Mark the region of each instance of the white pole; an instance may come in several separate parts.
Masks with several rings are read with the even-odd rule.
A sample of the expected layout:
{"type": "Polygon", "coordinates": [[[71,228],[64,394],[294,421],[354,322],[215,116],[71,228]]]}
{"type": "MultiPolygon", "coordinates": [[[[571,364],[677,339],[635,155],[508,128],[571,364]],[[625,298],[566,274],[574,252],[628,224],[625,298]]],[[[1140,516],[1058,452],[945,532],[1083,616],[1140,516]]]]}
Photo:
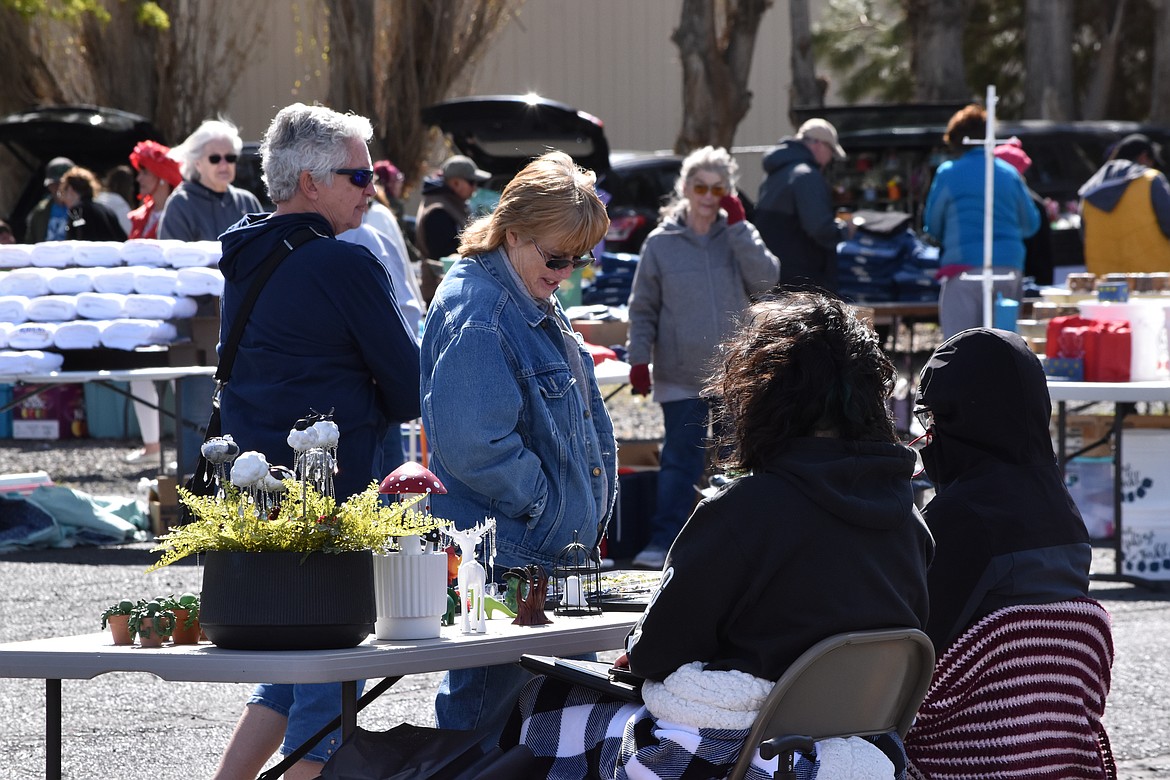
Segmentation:
{"type": "Polygon", "coordinates": [[[986,96],[986,111],[987,115],[984,145],[985,157],[985,182],[983,252],[983,325],[988,328],[993,327],[993,245],[994,169],[994,152],[996,144],[996,89],[994,85],[988,85],[986,96]]]}

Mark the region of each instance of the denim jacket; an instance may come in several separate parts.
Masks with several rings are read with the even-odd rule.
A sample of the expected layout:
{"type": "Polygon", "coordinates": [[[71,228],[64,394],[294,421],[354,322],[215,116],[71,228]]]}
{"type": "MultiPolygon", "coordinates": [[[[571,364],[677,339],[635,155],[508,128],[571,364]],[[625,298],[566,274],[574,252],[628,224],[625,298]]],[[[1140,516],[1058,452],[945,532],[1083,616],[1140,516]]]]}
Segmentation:
{"type": "Polygon", "coordinates": [[[455,263],[438,288],[424,323],[421,361],[423,422],[431,452],[430,468],[446,487],[447,494],[432,496],[432,513],[465,529],[491,515],[497,522],[497,566],[510,567],[530,563],[552,565],[561,549],[575,540],[593,547],[613,508],[616,483],[616,446],[612,425],[595,379],[591,355],[579,346],[589,386],[580,392],[567,359],[561,330],[570,326],[558,302],[553,313],[547,315],[510,273],[503,248],[455,263]]]}

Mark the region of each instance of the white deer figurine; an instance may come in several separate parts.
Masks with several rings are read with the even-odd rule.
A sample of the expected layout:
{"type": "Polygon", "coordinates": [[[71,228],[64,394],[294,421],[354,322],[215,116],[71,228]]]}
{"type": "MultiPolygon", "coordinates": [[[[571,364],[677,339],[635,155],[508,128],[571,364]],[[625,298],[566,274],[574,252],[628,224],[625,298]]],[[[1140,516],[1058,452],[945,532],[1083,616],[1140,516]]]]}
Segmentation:
{"type": "Polygon", "coordinates": [[[486,633],[486,620],[484,606],[484,600],[486,573],[484,567],[476,559],[476,547],[485,535],[495,528],[495,518],[487,518],[468,530],[448,529],[444,532],[455,541],[460,550],[461,563],[458,570],[457,579],[459,594],[463,604],[461,625],[463,634],[486,633]]]}

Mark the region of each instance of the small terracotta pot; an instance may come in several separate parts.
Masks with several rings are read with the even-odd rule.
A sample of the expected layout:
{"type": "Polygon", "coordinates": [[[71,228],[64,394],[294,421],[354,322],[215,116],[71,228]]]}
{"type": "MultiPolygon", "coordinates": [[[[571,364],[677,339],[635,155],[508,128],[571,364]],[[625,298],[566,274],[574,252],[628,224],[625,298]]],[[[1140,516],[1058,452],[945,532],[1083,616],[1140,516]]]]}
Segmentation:
{"type": "Polygon", "coordinates": [[[129,615],[112,615],[107,619],[107,623],[110,629],[114,645],[132,645],[134,641],[129,629],[129,615]]]}
{"type": "Polygon", "coordinates": [[[141,646],[154,648],[161,647],[165,638],[153,630],[154,618],[143,618],[141,621],[141,631],[138,638],[141,646]]]}
{"type": "Polygon", "coordinates": [[[188,629],[187,622],[189,614],[189,610],[182,610],[178,609],[174,610],[175,616],[175,625],[172,636],[174,644],[178,645],[183,644],[197,644],[200,638],[201,632],[201,628],[197,617],[188,629]]]}

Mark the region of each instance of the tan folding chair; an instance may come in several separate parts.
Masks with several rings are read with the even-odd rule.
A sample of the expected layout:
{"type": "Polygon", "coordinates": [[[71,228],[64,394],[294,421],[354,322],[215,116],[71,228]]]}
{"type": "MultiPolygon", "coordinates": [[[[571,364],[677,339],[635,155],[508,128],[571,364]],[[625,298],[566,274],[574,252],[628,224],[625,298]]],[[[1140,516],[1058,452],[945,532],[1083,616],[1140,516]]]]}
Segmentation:
{"type": "Polygon", "coordinates": [[[931,641],[922,631],[906,628],[843,633],[822,640],[800,656],[779,679],[760,710],[728,780],[743,780],[757,749],[764,758],[780,755],[776,778],[792,772],[795,750],[809,752],[816,741],[836,737],[871,736],[894,731],[904,737],[930,684],[935,659],[931,641]]]}

